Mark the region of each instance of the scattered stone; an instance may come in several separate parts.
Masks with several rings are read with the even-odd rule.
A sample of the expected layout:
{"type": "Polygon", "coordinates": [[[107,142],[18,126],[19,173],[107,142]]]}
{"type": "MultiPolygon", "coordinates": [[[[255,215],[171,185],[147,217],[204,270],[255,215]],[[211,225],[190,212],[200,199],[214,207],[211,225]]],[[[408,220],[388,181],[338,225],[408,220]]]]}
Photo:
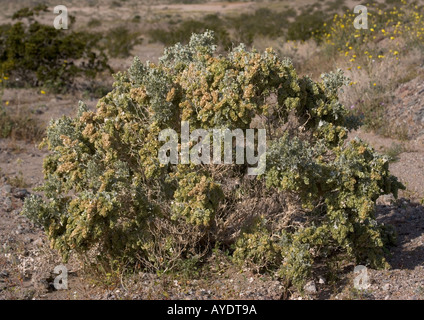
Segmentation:
{"type": "Polygon", "coordinates": [[[304,287],[305,292],[311,294],[316,294],[317,292],[316,286],[314,282],[315,281],[311,281],[307,283],[304,287]]]}
{"type": "Polygon", "coordinates": [[[383,205],[388,206],[392,204],[395,200],[394,196],[391,194],[389,195],[384,195],[380,196],[377,200],[377,204],[379,205],[383,205]]]}
{"type": "Polygon", "coordinates": [[[12,201],[10,197],[6,197],[4,201],[4,207],[6,212],[11,212],[13,209],[13,205],[12,201]]]}
{"type": "Polygon", "coordinates": [[[43,239],[41,238],[38,239],[34,241],[33,242],[34,246],[38,247],[42,247],[44,243],[43,239]]]}
{"type": "Polygon", "coordinates": [[[13,195],[14,197],[22,200],[30,195],[30,193],[25,189],[15,189],[13,193],[13,195]]]}
{"type": "Polygon", "coordinates": [[[5,278],[9,277],[9,272],[7,270],[4,270],[0,271],[0,276],[1,278],[5,278]]]}
{"type": "Polygon", "coordinates": [[[4,194],[6,194],[11,193],[12,187],[10,185],[6,184],[5,185],[1,187],[0,192],[4,194]]]}
{"type": "Polygon", "coordinates": [[[24,243],[27,244],[28,244],[30,243],[34,240],[29,237],[25,237],[24,239],[24,243]]]}
{"type": "Polygon", "coordinates": [[[34,286],[34,288],[42,294],[51,291],[51,286],[52,278],[50,273],[45,271],[36,271],[33,275],[31,279],[31,281],[34,286]]]}

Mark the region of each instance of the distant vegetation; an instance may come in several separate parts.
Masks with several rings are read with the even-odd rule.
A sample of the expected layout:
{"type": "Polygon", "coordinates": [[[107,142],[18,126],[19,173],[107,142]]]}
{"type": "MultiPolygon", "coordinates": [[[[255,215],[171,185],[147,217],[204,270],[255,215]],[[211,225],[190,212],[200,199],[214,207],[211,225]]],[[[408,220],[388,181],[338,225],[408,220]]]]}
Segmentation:
{"type": "Polygon", "coordinates": [[[199,20],[194,19],[182,21],[176,25],[172,24],[164,28],[153,28],[147,31],[152,41],[158,41],[167,45],[171,45],[177,42],[186,43],[193,32],[202,32],[206,30],[213,30],[217,36],[218,43],[229,50],[231,43],[244,43],[248,45],[252,44],[255,37],[262,36],[273,38],[283,36],[286,32],[285,26],[289,25],[289,17],[296,17],[296,11],[291,9],[281,12],[274,12],[266,8],[261,8],[251,13],[245,13],[232,17],[222,17],[215,14],[210,14],[199,20]]]}
{"type": "MultiPolygon", "coordinates": [[[[39,5],[32,9],[26,8],[19,10],[13,15],[13,19],[19,21],[13,24],[0,25],[0,75],[12,79],[8,82],[8,86],[24,86],[48,88],[56,92],[65,92],[71,89],[77,79],[92,81],[100,74],[104,72],[113,72],[109,64],[109,57],[114,57],[124,58],[129,56],[134,46],[142,42],[139,33],[135,33],[122,26],[111,29],[106,35],[92,32],[65,30],[57,30],[52,26],[41,24],[35,19],[41,11],[45,11],[47,7],[39,5]]],[[[89,24],[96,25],[100,22],[91,20],[89,24]]]]}
{"type": "Polygon", "coordinates": [[[44,25],[31,18],[41,10],[35,9],[31,10],[26,8],[18,11],[13,17],[19,20],[30,17],[28,24],[19,21],[12,25],[4,25],[0,27],[0,74],[5,75],[13,79],[10,83],[16,86],[22,85],[35,86],[44,86],[56,91],[67,91],[74,82],[77,77],[84,77],[92,80],[99,73],[111,69],[108,64],[108,59],[102,50],[95,50],[99,37],[88,33],[71,31],[65,32],[56,29],[52,26],[44,25]]]}

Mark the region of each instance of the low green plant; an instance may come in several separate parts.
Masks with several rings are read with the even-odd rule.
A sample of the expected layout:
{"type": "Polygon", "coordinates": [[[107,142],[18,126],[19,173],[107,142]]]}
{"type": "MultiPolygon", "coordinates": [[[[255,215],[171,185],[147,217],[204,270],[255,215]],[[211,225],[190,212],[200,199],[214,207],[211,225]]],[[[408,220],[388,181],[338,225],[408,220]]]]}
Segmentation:
{"type": "Polygon", "coordinates": [[[228,30],[225,26],[225,21],[215,14],[205,15],[204,19],[198,20],[191,19],[183,21],[176,26],[172,26],[172,30],[161,28],[154,28],[149,30],[148,33],[151,41],[160,42],[168,46],[173,45],[179,42],[185,44],[193,33],[200,33],[209,30],[213,30],[216,35],[217,42],[226,49],[231,46],[231,42],[228,30]]]}
{"type": "Polygon", "coordinates": [[[104,46],[110,56],[116,58],[116,57],[125,58],[130,56],[132,48],[137,45],[143,43],[138,32],[132,32],[125,27],[119,26],[108,31],[108,32],[105,38],[105,42],[104,46]]]}
{"type": "Polygon", "coordinates": [[[34,8],[25,7],[17,11],[12,15],[12,19],[15,20],[21,20],[25,18],[31,21],[42,12],[46,12],[48,10],[48,6],[44,4],[40,4],[33,7],[34,8]]]}
{"type": "Polygon", "coordinates": [[[329,16],[326,11],[318,10],[312,13],[308,12],[302,13],[296,17],[294,21],[289,24],[287,32],[287,40],[299,40],[304,41],[313,38],[320,42],[321,36],[325,33],[322,26],[329,21],[329,16]]]}
{"type": "Polygon", "coordinates": [[[285,11],[277,12],[267,8],[260,8],[252,13],[243,13],[237,16],[228,18],[228,24],[230,28],[234,30],[234,38],[236,43],[241,42],[251,45],[257,36],[274,38],[285,35],[287,25],[289,25],[289,18],[296,18],[296,11],[292,9],[289,9],[285,11]]]}
{"type": "Polygon", "coordinates": [[[388,148],[385,151],[385,153],[388,157],[390,162],[395,162],[399,160],[399,155],[404,152],[405,152],[405,149],[403,145],[395,143],[391,143],[393,144],[388,148]]]}
{"type": "Polygon", "coordinates": [[[8,181],[11,186],[18,188],[26,188],[29,186],[24,177],[22,171],[19,171],[18,174],[13,177],[10,178],[9,181],[8,181]]]}
{"type": "Polygon", "coordinates": [[[98,19],[94,18],[93,18],[89,20],[87,24],[88,27],[98,27],[102,25],[102,21],[98,19]]]}

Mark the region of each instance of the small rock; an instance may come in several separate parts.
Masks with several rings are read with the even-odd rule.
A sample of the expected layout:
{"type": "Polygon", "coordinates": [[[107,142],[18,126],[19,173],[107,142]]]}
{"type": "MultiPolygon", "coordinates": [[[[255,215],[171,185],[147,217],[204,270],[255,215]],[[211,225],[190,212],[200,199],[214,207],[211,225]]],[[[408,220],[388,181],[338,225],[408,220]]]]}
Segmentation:
{"type": "Polygon", "coordinates": [[[387,284],[383,285],[382,288],[385,292],[386,291],[390,290],[391,286],[388,282],[387,284]]]}
{"type": "Polygon", "coordinates": [[[315,283],[312,281],[311,281],[307,283],[304,287],[305,292],[310,294],[314,294],[318,292],[317,291],[315,283]]]}
{"type": "Polygon", "coordinates": [[[323,277],[319,277],[319,284],[325,284],[325,279],[323,277]]]}
{"type": "Polygon", "coordinates": [[[9,185],[7,184],[3,186],[0,190],[1,193],[6,194],[10,193],[12,189],[13,188],[9,185]]]}
{"type": "Polygon", "coordinates": [[[1,278],[5,278],[9,277],[9,272],[5,270],[1,270],[3,271],[0,271],[0,276],[1,278]]]}
{"type": "Polygon", "coordinates": [[[24,239],[24,243],[27,244],[28,244],[30,243],[34,240],[29,237],[25,237],[24,239]]]}
{"type": "Polygon", "coordinates": [[[13,210],[13,206],[12,201],[10,197],[6,197],[4,201],[4,205],[6,212],[11,212],[13,210]]]}
{"type": "Polygon", "coordinates": [[[15,189],[13,193],[13,195],[14,197],[22,200],[30,195],[30,193],[25,189],[15,189]]]}
{"type": "Polygon", "coordinates": [[[377,201],[377,204],[381,205],[385,205],[387,206],[391,205],[394,201],[395,200],[393,195],[382,195],[384,196],[380,196],[377,201]]]}

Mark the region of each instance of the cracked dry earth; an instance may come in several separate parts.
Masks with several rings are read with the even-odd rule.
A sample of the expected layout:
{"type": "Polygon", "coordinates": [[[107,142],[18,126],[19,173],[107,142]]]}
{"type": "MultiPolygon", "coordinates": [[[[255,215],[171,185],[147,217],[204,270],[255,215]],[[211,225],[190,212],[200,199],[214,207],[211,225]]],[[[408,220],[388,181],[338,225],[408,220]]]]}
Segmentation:
{"type": "MultiPolygon", "coordinates": [[[[369,286],[366,290],[358,291],[353,287],[354,265],[347,266],[343,272],[338,275],[338,280],[335,285],[323,275],[308,283],[304,295],[283,292],[283,284],[267,275],[260,275],[233,269],[226,256],[212,256],[209,269],[204,273],[176,278],[162,277],[152,274],[140,272],[112,279],[109,275],[104,274],[100,277],[85,271],[80,263],[72,260],[66,264],[68,271],[68,290],[55,290],[53,284],[55,276],[54,268],[62,263],[57,253],[50,249],[43,231],[32,224],[20,214],[24,198],[42,183],[42,160],[47,151],[37,149],[34,144],[0,138],[0,299],[282,299],[424,299],[424,207],[419,203],[424,197],[424,141],[423,137],[424,121],[419,122],[415,116],[412,132],[420,133],[406,142],[378,136],[361,131],[351,133],[351,138],[356,136],[368,142],[379,152],[384,153],[394,146],[401,146],[397,155],[397,160],[390,164],[391,172],[403,182],[407,189],[400,192],[400,197],[396,200],[389,196],[381,197],[377,202],[378,221],[394,226],[397,232],[397,241],[395,246],[391,247],[388,259],[392,269],[386,270],[368,270],[369,286]]],[[[414,90],[405,97],[415,100],[415,105],[407,107],[421,112],[424,108],[419,95],[414,94],[422,89],[422,83],[406,85],[401,90],[414,90]]],[[[55,110],[55,114],[69,114],[69,110],[55,110]]],[[[52,102],[46,101],[45,103],[49,109],[52,102]]]]}

